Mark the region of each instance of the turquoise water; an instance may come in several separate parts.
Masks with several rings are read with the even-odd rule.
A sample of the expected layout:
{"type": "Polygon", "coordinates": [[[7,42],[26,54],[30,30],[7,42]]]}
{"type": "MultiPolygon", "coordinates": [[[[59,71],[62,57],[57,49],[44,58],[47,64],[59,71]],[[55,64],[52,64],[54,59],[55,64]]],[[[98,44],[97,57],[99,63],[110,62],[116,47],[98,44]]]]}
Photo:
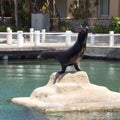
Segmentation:
{"type": "MultiPolygon", "coordinates": [[[[120,113],[119,111],[113,112],[82,112],[62,113],[46,114],[36,110],[30,109],[20,106],[15,105],[11,103],[10,104],[10,99],[14,97],[23,97],[30,96],[31,92],[36,88],[44,85],[48,82],[50,74],[56,71],[59,71],[60,69],[59,63],[53,60],[49,60],[41,61],[35,60],[33,61],[8,61],[10,62],[4,61],[0,62],[0,114],[0,120],[77,120],[111,120],[115,120],[120,119],[120,113]]],[[[112,61],[108,61],[88,60],[82,60],[80,64],[81,68],[88,73],[89,78],[92,83],[105,86],[109,88],[111,90],[119,92],[120,88],[120,62],[112,61]]],[[[69,71],[74,71],[74,68],[70,67],[66,70],[69,71]]]]}

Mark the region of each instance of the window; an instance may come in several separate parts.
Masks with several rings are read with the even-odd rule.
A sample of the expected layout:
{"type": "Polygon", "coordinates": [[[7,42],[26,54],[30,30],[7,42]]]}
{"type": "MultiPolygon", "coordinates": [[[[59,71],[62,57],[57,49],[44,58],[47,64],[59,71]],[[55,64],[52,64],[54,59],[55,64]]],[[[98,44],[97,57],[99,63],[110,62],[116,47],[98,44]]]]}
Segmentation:
{"type": "Polygon", "coordinates": [[[99,2],[98,13],[99,17],[105,17],[109,16],[109,0],[99,0],[99,2]]]}

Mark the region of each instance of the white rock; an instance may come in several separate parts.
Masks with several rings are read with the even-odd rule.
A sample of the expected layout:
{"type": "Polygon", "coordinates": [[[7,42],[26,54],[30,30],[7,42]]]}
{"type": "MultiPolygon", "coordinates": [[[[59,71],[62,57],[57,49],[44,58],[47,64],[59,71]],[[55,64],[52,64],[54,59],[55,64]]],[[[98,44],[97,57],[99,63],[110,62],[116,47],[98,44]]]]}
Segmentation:
{"type": "Polygon", "coordinates": [[[105,87],[92,84],[89,81],[89,79],[86,72],[81,71],[79,72],[71,73],[67,73],[60,75],[56,73],[53,73],[50,77],[50,79],[47,85],[42,87],[36,88],[32,93],[30,97],[17,98],[13,98],[12,101],[12,102],[16,104],[34,108],[46,111],[67,111],[80,110],[78,111],[86,110],[90,110],[88,111],[95,110],[103,110],[120,109],[120,93],[110,91],[105,87]]]}

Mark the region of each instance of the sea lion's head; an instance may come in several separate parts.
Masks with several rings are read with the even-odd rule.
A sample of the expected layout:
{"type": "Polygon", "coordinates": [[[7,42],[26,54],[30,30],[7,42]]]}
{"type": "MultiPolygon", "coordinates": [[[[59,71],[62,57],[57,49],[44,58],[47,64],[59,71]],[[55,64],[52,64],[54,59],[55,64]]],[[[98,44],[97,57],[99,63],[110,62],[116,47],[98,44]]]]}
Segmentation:
{"type": "Polygon", "coordinates": [[[78,39],[81,43],[82,42],[87,40],[88,32],[89,31],[88,27],[84,28],[82,27],[80,30],[79,34],[78,35],[78,39]]]}

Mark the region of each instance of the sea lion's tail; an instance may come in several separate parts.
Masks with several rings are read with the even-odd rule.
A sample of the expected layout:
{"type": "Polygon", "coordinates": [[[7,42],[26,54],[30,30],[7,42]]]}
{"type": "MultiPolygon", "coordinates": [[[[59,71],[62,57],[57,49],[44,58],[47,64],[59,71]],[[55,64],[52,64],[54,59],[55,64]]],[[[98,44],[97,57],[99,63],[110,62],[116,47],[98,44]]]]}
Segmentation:
{"type": "Polygon", "coordinates": [[[55,53],[57,52],[53,51],[46,51],[44,52],[43,52],[36,58],[41,59],[50,59],[55,58],[55,53]]]}

